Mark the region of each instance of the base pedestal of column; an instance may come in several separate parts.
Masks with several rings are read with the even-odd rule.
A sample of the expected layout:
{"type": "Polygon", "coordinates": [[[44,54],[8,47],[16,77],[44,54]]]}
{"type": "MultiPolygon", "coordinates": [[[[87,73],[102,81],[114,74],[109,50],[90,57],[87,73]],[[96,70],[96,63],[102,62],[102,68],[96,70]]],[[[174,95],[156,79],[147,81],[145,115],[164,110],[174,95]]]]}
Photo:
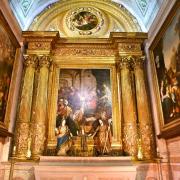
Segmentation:
{"type": "Polygon", "coordinates": [[[33,160],[38,161],[40,159],[40,155],[32,155],[31,158],[33,160]]]}
{"type": "Polygon", "coordinates": [[[22,159],[22,161],[27,160],[27,157],[26,156],[17,154],[17,155],[14,156],[14,158],[21,161],[22,159]]]}

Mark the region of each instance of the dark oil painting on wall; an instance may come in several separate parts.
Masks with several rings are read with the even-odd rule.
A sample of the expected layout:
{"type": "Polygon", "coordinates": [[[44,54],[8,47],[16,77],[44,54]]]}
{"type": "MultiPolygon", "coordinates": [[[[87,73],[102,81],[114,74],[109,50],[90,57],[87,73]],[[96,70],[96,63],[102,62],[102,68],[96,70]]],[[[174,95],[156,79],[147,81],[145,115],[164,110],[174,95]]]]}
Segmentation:
{"type": "Polygon", "coordinates": [[[112,123],[112,98],[110,76],[110,69],[60,69],[59,86],[57,105],[56,127],[57,143],[57,155],[65,155],[71,152],[71,155],[78,156],[92,156],[108,154],[110,153],[111,149],[112,123]],[[65,145],[68,141],[68,144],[69,148],[65,145]],[[70,141],[72,145],[69,145],[70,141]]]}
{"type": "Polygon", "coordinates": [[[180,10],[178,10],[169,26],[167,28],[165,32],[161,38],[153,51],[157,74],[158,80],[159,90],[160,94],[163,113],[164,119],[164,124],[166,124],[171,122],[179,118],[180,118],[180,10]]]}
{"type": "Polygon", "coordinates": [[[7,32],[1,22],[0,20],[0,122],[4,122],[4,120],[6,108],[8,97],[9,90],[11,78],[13,66],[14,61],[15,57],[15,48],[12,43],[7,32]]]}

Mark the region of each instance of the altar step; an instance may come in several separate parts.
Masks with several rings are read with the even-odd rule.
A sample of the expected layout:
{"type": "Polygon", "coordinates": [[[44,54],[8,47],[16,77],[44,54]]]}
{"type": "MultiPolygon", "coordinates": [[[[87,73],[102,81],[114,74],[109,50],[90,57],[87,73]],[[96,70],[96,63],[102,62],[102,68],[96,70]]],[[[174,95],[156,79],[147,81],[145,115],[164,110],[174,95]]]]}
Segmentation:
{"type": "MultiPolygon", "coordinates": [[[[168,170],[169,164],[158,164],[154,162],[140,162],[132,163],[129,157],[60,157],[54,156],[56,157],[41,157],[39,162],[35,162],[31,161],[24,162],[16,161],[13,167],[12,172],[12,179],[17,180],[143,180],[158,179],[168,180],[172,179],[168,177],[168,170]]],[[[0,180],[9,180],[10,170],[12,166],[11,162],[2,162],[0,165],[0,180]]]]}
{"type": "Polygon", "coordinates": [[[42,156],[40,159],[39,165],[34,167],[35,179],[38,180],[135,180],[136,178],[136,166],[132,164],[131,158],[129,157],[56,157],[46,157],[42,156]]]}

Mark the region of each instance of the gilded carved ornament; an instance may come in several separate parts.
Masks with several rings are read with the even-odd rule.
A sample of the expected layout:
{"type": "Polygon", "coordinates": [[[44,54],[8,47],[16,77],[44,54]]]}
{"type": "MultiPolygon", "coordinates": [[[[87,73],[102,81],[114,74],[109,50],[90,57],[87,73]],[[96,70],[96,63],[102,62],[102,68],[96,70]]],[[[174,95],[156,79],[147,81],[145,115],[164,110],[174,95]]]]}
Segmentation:
{"type": "Polygon", "coordinates": [[[113,49],[93,49],[95,48],[89,49],[90,48],[92,47],[89,47],[89,48],[59,48],[54,50],[53,52],[55,55],[68,56],[114,56],[115,54],[115,50],[113,49]]]}
{"type": "Polygon", "coordinates": [[[121,60],[119,64],[119,68],[121,68],[119,69],[126,68],[130,69],[133,61],[135,59],[131,56],[123,56],[120,58],[121,60]]]}
{"type": "Polygon", "coordinates": [[[138,135],[136,131],[136,123],[130,122],[132,123],[128,123],[124,124],[123,132],[124,134],[123,140],[124,144],[125,148],[124,146],[124,151],[129,153],[130,156],[131,154],[132,158],[136,159],[137,155],[137,141],[138,135]]]}
{"type": "Polygon", "coordinates": [[[37,62],[38,62],[37,56],[33,55],[23,55],[24,59],[24,65],[27,67],[31,67],[35,68],[37,66],[37,62]]]}
{"type": "Polygon", "coordinates": [[[141,47],[139,43],[134,43],[128,44],[127,42],[125,43],[119,43],[118,48],[119,52],[141,52],[141,47]]]}
{"type": "Polygon", "coordinates": [[[46,42],[42,41],[41,43],[38,39],[38,42],[34,42],[33,40],[33,42],[29,42],[28,45],[28,49],[33,50],[47,50],[51,49],[51,43],[50,42],[46,42]]]}
{"type": "Polygon", "coordinates": [[[141,146],[143,147],[142,151],[143,153],[143,159],[152,159],[155,153],[154,144],[154,138],[152,129],[152,125],[151,124],[147,125],[149,124],[144,124],[139,128],[141,140],[141,146]]]}
{"type": "Polygon", "coordinates": [[[38,57],[39,61],[39,66],[42,67],[49,67],[52,60],[50,56],[43,55],[39,55],[38,57]]]}
{"type": "Polygon", "coordinates": [[[129,68],[132,67],[134,69],[138,68],[138,67],[142,69],[145,61],[145,56],[121,56],[121,60],[119,64],[119,68],[123,69],[121,68],[125,67],[129,68]]]}
{"type": "Polygon", "coordinates": [[[27,133],[29,130],[29,123],[25,122],[24,123],[22,122],[20,123],[17,124],[18,129],[17,127],[16,140],[16,142],[17,146],[15,146],[15,150],[17,154],[17,157],[20,158],[22,157],[23,159],[25,155],[26,157],[27,149],[27,143],[29,136],[29,134],[27,133]]]}
{"type": "Polygon", "coordinates": [[[36,68],[38,64],[39,67],[45,67],[43,66],[49,67],[52,60],[50,56],[48,55],[23,55],[24,57],[24,65],[27,67],[31,67],[36,68]]]}
{"type": "Polygon", "coordinates": [[[32,147],[32,156],[35,156],[32,158],[37,159],[35,158],[39,159],[39,153],[43,151],[45,147],[44,148],[44,143],[46,139],[45,135],[46,129],[46,125],[45,127],[44,123],[38,122],[36,122],[33,127],[33,131],[32,136],[33,140],[32,147]]]}
{"type": "Polygon", "coordinates": [[[145,61],[145,56],[138,56],[140,57],[135,57],[133,62],[133,66],[134,68],[138,68],[138,67],[142,69],[145,61]]]}

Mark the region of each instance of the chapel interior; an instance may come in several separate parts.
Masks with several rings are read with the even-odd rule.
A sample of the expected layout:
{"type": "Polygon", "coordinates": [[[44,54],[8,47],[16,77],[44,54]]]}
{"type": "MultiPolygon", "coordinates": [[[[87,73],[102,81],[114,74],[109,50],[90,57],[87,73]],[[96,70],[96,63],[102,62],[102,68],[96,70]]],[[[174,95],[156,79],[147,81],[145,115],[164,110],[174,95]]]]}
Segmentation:
{"type": "Polygon", "coordinates": [[[180,180],[180,0],[174,0],[42,0],[0,0],[0,180],[149,180],[180,180]]]}

